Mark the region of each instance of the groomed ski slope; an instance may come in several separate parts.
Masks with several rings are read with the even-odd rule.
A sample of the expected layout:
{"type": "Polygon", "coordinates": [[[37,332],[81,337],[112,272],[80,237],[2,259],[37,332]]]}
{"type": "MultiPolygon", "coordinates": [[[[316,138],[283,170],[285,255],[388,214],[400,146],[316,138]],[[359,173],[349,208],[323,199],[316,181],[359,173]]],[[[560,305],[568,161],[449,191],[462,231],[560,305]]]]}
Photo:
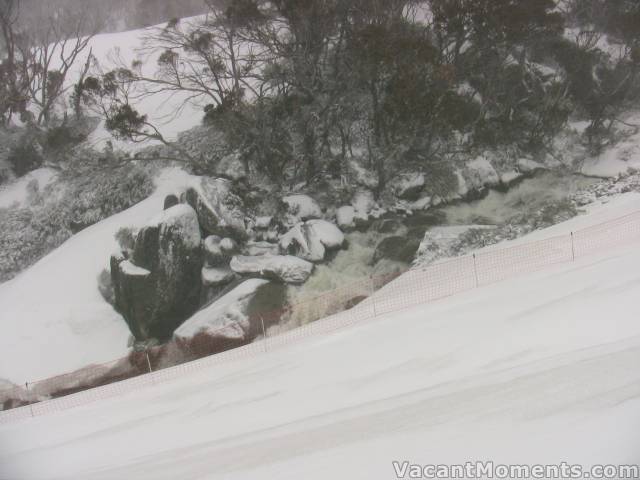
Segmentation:
{"type": "MultiPolygon", "coordinates": [[[[628,464],[640,461],[640,243],[624,247],[376,319],[326,336],[313,338],[251,358],[216,366],[172,382],[52,415],[0,426],[0,479],[136,479],[395,479],[392,460],[426,463],[454,463],[487,459],[500,463],[533,463],[628,464]]],[[[537,239],[614,218],[640,208],[640,195],[629,193],[574,220],[532,235],[537,239]]]]}

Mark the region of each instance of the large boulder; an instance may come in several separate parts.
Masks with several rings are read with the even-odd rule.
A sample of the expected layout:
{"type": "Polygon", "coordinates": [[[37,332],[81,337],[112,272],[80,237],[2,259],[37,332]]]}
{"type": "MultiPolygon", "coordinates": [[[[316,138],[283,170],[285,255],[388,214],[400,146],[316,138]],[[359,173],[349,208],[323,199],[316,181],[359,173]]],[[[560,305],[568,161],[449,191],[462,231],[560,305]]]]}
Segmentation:
{"type": "Polygon", "coordinates": [[[373,265],[384,259],[408,264],[412,262],[420,245],[420,241],[415,238],[403,236],[391,236],[382,240],[376,247],[373,258],[373,265]]]}
{"type": "Polygon", "coordinates": [[[111,258],[111,270],[117,309],[123,314],[135,337],[139,340],[154,338],[164,339],[169,337],[175,329],[199,307],[200,298],[201,270],[203,265],[200,228],[195,210],[187,205],[181,204],[168,209],[139,231],[131,260],[116,256],[111,258]]]}
{"type": "Polygon", "coordinates": [[[235,273],[246,276],[252,276],[279,281],[283,283],[300,284],[306,282],[313,270],[314,266],[312,263],[293,256],[284,256],[263,255],[259,256],[237,256],[232,259],[230,266],[235,273]]]}
{"type": "Polygon", "coordinates": [[[207,348],[220,350],[243,344],[250,340],[250,335],[252,328],[250,310],[251,301],[259,288],[268,284],[268,280],[256,279],[249,279],[207,307],[198,312],[182,324],[174,333],[173,337],[176,342],[186,348],[195,348],[200,349],[207,348]]]}
{"type": "Polygon", "coordinates": [[[491,226],[477,225],[468,225],[466,226],[443,226],[431,228],[426,232],[417,252],[416,257],[413,263],[416,266],[427,266],[436,261],[445,258],[449,258],[458,256],[467,252],[463,241],[468,232],[496,228],[491,226]]]}
{"type": "Polygon", "coordinates": [[[182,194],[181,200],[193,207],[197,214],[197,218],[201,228],[208,235],[217,235],[223,237],[229,237],[239,240],[245,240],[247,235],[243,200],[234,192],[233,183],[227,179],[203,177],[182,194]]]}
{"type": "Polygon", "coordinates": [[[312,220],[298,224],[281,237],[280,242],[281,251],[287,254],[296,256],[311,262],[322,262],[325,258],[327,252],[338,250],[343,247],[345,240],[344,235],[340,229],[332,223],[322,220],[312,220]]]}
{"type": "Polygon", "coordinates": [[[500,184],[500,177],[499,175],[489,160],[481,156],[466,164],[466,168],[463,170],[462,174],[465,184],[465,193],[473,191],[477,192],[482,191],[486,188],[494,187],[500,184]]]}
{"type": "Polygon", "coordinates": [[[276,243],[265,242],[263,241],[261,242],[247,242],[243,250],[243,254],[250,256],[273,255],[279,255],[279,245],[276,243]]]}

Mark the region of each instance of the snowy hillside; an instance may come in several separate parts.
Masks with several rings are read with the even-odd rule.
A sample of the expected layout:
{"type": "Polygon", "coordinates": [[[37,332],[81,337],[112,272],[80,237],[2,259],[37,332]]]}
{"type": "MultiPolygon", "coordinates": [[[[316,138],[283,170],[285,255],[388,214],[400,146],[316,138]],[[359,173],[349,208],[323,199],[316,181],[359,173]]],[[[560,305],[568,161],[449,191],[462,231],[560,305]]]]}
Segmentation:
{"type": "Polygon", "coordinates": [[[143,225],[156,215],[166,195],[177,191],[187,183],[190,177],[179,170],[168,170],[157,180],[158,188],[154,195],[130,209],[82,231],[35,265],[14,279],[0,285],[0,300],[4,333],[0,338],[0,377],[18,384],[72,371],[89,364],[110,361],[127,354],[130,331],[122,318],[101,296],[98,289],[98,276],[108,265],[109,255],[117,249],[115,234],[121,227],[143,225]]]}
{"type": "MultiPolygon", "coordinates": [[[[498,463],[534,463],[627,464],[640,462],[640,331],[638,297],[640,290],[640,251],[635,244],[383,317],[327,336],[312,339],[243,360],[209,368],[182,379],[56,414],[0,426],[0,479],[108,479],[319,478],[395,478],[392,462],[435,463],[463,463],[469,460],[492,460],[498,463]]],[[[628,194],[591,209],[589,214],[530,237],[537,239],[593,224],[640,209],[640,195],[628,194]]]]}

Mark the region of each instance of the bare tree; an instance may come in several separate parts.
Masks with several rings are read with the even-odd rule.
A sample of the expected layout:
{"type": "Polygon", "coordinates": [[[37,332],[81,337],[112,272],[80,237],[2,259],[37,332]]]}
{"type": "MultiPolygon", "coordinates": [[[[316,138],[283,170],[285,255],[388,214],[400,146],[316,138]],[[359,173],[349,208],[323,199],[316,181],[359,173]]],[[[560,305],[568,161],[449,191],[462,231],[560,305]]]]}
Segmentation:
{"type": "Polygon", "coordinates": [[[66,82],[68,76],[77,60],[88,47],[92,38],[99,30],[99,24],[91,21],[85,9],[79,8],[66,8],[56,11],[42,30],[32,35],[20,45],[22,62],[22,72],[32,105],[37,109],[36,120],[38,124],[49,124],[55,104],[69,88],[66,82]]]}
{"type": "Polygon", "coordinates": [[[20,9],[19,0],[0,0],[0,115],[0,119],[4,125],[9,121],[14,113],[25,110],[25,86],[19,73],[19,58],[18,45],[21,37],[18,24],[20,9]]]}

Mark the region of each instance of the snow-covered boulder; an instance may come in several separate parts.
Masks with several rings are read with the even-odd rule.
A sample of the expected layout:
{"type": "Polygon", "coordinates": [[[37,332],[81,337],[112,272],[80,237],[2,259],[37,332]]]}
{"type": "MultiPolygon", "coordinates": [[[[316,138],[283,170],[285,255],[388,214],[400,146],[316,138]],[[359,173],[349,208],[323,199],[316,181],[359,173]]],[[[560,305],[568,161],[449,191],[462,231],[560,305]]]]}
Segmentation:
{"type": "Polygon", "coordinates": [[[300,222],[313,219],[318,219],[322,217],[322,210],[316,201],[312,198],[306,195],[292,195],[282,198],[282,203],[284,210],[284,224],[290,226],[300,222]]]}
{"type": "Polygon", "coordinates": [[[249,339],[251,328],[251,321],[249,309],[250,303],[259,288],[268,284],[268,280],[256,279],[249,279],[207,307],[197,313],[187,320],[174,332],[173,337],[179,345],[190,347],[193,340],[198,337],[206,341],[212,342],[216,340],[229,340],[241,343],[249,339]]]}
{"type": "Polygon", "coordinates": [[[131,260],[116,256],[111,258],[111,271],[117,309],[125,318],[133,334],[140,340],[150,338],[167,338],[180,323],[191,315],[199,307],[202,258],[200,228],[195,210],[184,203],[167,209],[139,231],[131,260]]]}
{"type": "Polygon", "coordinates": [[[352,199],[352,205],[355,210],[355,214],[354,221],[357,227],[367,227],[371,221],[379,218],[386,213],[385,210],[381,209],[375,200],[373,193],[367,190],[358,190],[354,195],[352,199]]]}
{"type": "Polygon", "coordinates": [[[547,169],[544,165],[529,158],[520,158],[517,162],[517,166],[520,172],[527,174],[533,173],[537,171],[545,170],[547,169]]]}
{"type": "Polygon", "coordinates": [[[275,255],[279,255],[279,245],[275,243],[260,241],[262,242],[248,242],[244,248],[243,253],[248,256],[275,255]]]}
{"type": "Polygon", "coordinates": [[[399,199],[408,200],[417,200],[419,197],[426,184],[424,173],[414,172],[416,173],[407,173],[399,175],[392,183],[392,188],[394,193],[399,199]]]}
{"type": "Polygon", "coordinates": [[[238,274],[248,276],[256,276],[268,279],[275,280],[285,283],[298,284],[305,283],[313,271],[314,265],[309,262],[293,256],[262,255],[260,256],[237,256],[233,258],[230,265],[232,270],[238,274]]]}
{"type": "Polygon", "coordinates": [[[217,235],[223,237],[230,237],[243,241],[247,236],[244,207],[243,201],[234,191],[231,181],[219,178],[202,177],[183,193],[181,200],[193,207],[197,214],[197,218],[203,231],[210,235],[217,235]]]}
{"type": "Polygon", "coordinates": [[[336,212],[336,220],[338,225],[341,230],[346,231],[350,230],[355,228],[355,223],[356,211],[353,206],[349,205],[338,208],[336,212]]]}
{"type": "Polygon", "coordinates": [[[325,258],[327,251],[340,249],[344,244],[345,239],[344,235],[340,229],[332,223],[322,220],[310,220],[310,221],[298,224],[281,237],[279,244],[282,252],[302,258],[311,262],[322,262],[325,258]]]}
{"type": "Polygon", "coordinates": [[[407,215],[411,215],[415,212],[422,211],[429,209],[432,205],[432,196],[424,196],[414,201],[409,201],[401,200],[397,202],[394,208],[395,212],[401,212],[407,215]]]}
{"type": "Polygon", "coordinates": [[[201,279],[203,287],[218,287],[226,285],[230,283],[235,277],[234,272],[229,268],[221,268],[203,267],[201,274],[201,279]]]}
{"type": "Polygon", "coordinates": [[[489,160],[481,156],[466,164],[463,174],[467,191],[481,191],[487,187],[492,187],[497,186],[500,182],[500,177],[489,160]]]}
{"type": "Polygon", "coordinates": [[[427,231],[418,249],[414,263],[415,266],[426,266],[440,259],[454,257],[464,253],[461,243],[464,236],[469,232],[475,230],[494,228],[490,226],[476,225],[470,225],[466,226],[453,226],[433,227],[427,231]]]}
{"type": "Polygon", "coordinates": [[[524,176],[522,172],[514,171],[516,170],[513,170],[502,173],[500,176],[500,183],[506,186],[510,186],[519,180],[524,176]]]}

